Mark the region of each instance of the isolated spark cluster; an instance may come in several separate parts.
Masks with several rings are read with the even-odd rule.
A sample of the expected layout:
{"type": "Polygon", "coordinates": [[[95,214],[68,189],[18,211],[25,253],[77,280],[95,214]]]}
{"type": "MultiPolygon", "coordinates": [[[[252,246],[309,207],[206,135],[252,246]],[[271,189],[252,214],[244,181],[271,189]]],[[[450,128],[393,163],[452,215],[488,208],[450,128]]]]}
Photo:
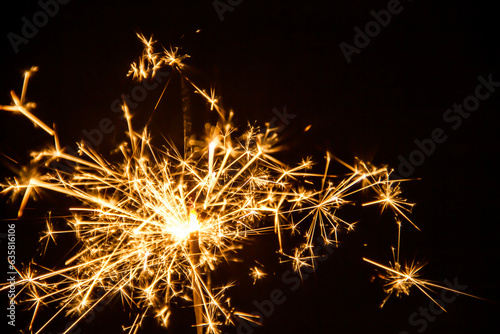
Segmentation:
{"type": "MultiPolygon", "coordinates": [[[[128,127],[127,141],[117,147],[122,161],[110,161],[83,142],[79,143],[79,156],[70,155],[61,148],[55,129],[47,125],[32,113],[35,105],[26,101],[27,81],[37,68],[27,70],[21,98],[11,91],[12,104],[1,109],[24,115],[54,138],[54,145],[32,155],[33,165],[42,166],[4,183],[2,192],[22,196],[19,215],[23,213],[32,195],[42,189],[61,193],[79,201],[80,206],[69,208],[72,217],[67,220],[68,231],[56,231],[49,225],[43,241],[55,240],[58,233],[72,232],[77,239],[77,252],[60,268],[48,269],[34,260],[23,268],[17,268],[22,279],[16,283],[21,287],[18,299],[31,303],[34,315],[29,329],[41,334],[52,320],[58,317],[73,316],[75,320],[68,332],[104,298],[117,297],[138,312],[125,329],[130,333],[137,333],[145,317],[156,316],[162,325],[167,326],[176,301],[182,299],[192,302],[195,312],[197,333],[219,333],[221,326],[232,324],[237,316],[252,321],[252,315],[234,309],[230,302],[228,291],[235,282],[222,286],[212,286],[210,274],[216,275],[218,265],[227,262],[252,245],[247,242],[258,235],[275,234],[279,243],[278,251],[282,257],[293,261],[293,266],[297,271],[314,260],[313,243],[319,235],[325,244],[336,244],[338,229],[354,230],[354,223],[345,221],[339,216],[339,209],[349,204],[362,192],[371,191],[373,199],[363,205],[379,205],[394,212],[400,229],[401,219],[412,224],[408,216],[412,206],[401,195],[398,181],[390,180],[390,170],[358,161],[355,166],[348,165],[327,153],[323,173],[313,173],[311,158],[292,165],[277,159],[274,154],[281,150],[277,133],[268,125],[261,127],[249,126],[243,133],[232,124],[233,114],[222,109],[214,90],[207,93],[194,84],[183,72],[183,61],[188,55],[179,55],[177,49],[155,51],[153,39],[139,36],[145,48],[138,62],[133,64],[129,75],[138,80],[151,79],[160,68],[167,66],[178,73],[190,86],[218,115],[218,123],[205,125],[206,132],[202,137],[187,136],[182,153],[169,141],[160,149],[151,143],[152,136],[148,129],[135,130],[127,104],[123,102],[123,110],[128,127]],[[57,307],[57,311],[49,321],[34,329],[35,319],[42,306],[57,307]],[[290,254],[282,248],[282,239],[291,235],[302,240],[290,254]],[[342,177],[330,174],[331,161],[337,161],[350,170],[342,177]],[[65,161],[76,165],[71,172],[50,169],[51,162],[65,161]]],[[[425,282],[417,279],[418,264],[400,270],[398,241],[398,257],[389,267],[364,259],[384,270],[388,294],[407,294],[411,286],[425,287],[425,282]]],[[[266,277],[265,270],[250,263],[249,272],[254,281],[266,277]]]]}

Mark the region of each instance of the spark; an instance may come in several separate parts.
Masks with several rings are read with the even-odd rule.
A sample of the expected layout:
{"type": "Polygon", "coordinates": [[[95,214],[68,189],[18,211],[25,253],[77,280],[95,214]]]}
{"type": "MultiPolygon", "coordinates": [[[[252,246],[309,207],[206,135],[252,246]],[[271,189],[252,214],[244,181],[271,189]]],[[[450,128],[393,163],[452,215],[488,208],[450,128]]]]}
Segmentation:
{"type": "Polygon", "coordinates": [[[256,266],[250,269],[250,276],[252,277],[254,285],[257,281],[258,280],[263,278],[268,275],[260,268],[256,266]]]}
{"type": "Polygon", "coordinates": [[[394,294],[398,297],[405,295],[409,295],[411,287],[415,287],[419,290],[446,313],[446,309],[431,296],[432,288],[447,290],[459,294],[465,295],[474,298],[484,300],[484,299],[477,296],[439,285],[429,280],[419,278],[420,276],[419,271],[426,265],[417,262],[413,262],[402,267],[399,262],[390,263],[389,266],[386,266],[366,258],[363,258],[363,260],[379,268],[383,269],[385,273],[382,273],[378,276],[385,281],[384,287],[387,295],[379,307],[383,307],[392,294],[394,294]]]}
{"type": "MultiPolygon", "coordinates": [[[[374,182],[373,189],[378,193],[378,199],[367,203],[364,203],[363,206],[367,206],[376,204],[380,204],[383,211],[390,207],[397,215],[402,216],[407,221],[413,225],[417,230],[421,230],[414,224],[408,216],[408,213],[410,213],[415,203],[408,203],[407,200],[400,196],[402,192],[400,186],[401,180],[394,181],[390,179],[389,171],[385,170],[384,180],[379,176],[378,182],[374,182]]],[[[373,173],[369,174],[373,176],[373,173]]]]}
{"type": "MultiPolygon", "coordinates": [[[[338,215],[339,210],[353,201],[356,194],[372,189],[379,198],[364,205],[380,204],[383,208],[389,208],[408,220],[403,211],[412,207],[400,197],[399,183],[390,180],[387,168],[374,168],[360,161],[356,167],[346,164],[328,153],[323,173],[312,173],[313,161],[308,158],[293,167],[272,155],[280,150],[276,133],[268,126],[261,130],[252,126],[242,133],[232,124],[232,112],[227,113],[221,106],[213,88],[209,95],[183,73],[183,62],[189,55],[181,55],[178,48],[156,52],[154,39],[138,35],[145,48],[140,59],[132,64],[128,75],[140,81],[152,77],[164,66],[168,66],[178,73],[220,118],[215,124],[206,124],[207,135],[200,140],[187,140],[183,155],[170,141],[161,149],[153,146],[147,126],[139,132],[134,129],[129,109],[125,101],[122,107],[127,125],[127,142],[119,145],[116,151],[121,153],[121,159],[111,162],[83,142],[79,144],[80,156],[73,156],[61,150],[55,129],[48,126],[33,114],[34,104],[26,102],[26,87],[35,67],[26,73],[21,98],[11,92],[12,104],[1,109],[22,114],[55,139],[54,147],[32,154],[38,168],[26,172],[26,177],[15,178],[2,185],[3,193],[24,193],[19,212],[19,217],[31,198],[43,189],[66,195],[78,201],[81,205],[69,208],[72,215],[66,222],[70,229],[56,231],[49,216],[47,231],[40,241],[46,240],[45,247],[61,233],[73,233],[78,240],[75,250],[62,268],[48,269],[35,262],[19,271],[21,278],[16,284],[28,290],[34,310],[30,328],[34,326],[40,305],[57,308],[55,314],[35,332],[42,333],[53,320],[64,315],[74,315],[77,320],[63,332],[68,334],[103,298],[120,297],[123,303],[141,311],[125,329],[130,333],[137,333],[148,314],[153,314],[166,327],[174,314],[173,305],[179,299],[191,300],[194,307],[197,333],[219,333],[221,324],[234,324],[235,317],[253,321],[252,315],[232,309],[227,292],[234,283],[213,287],[210,278],[221,262],[230,262],[247,243],[250,237],[275,233],[279,242],[279,253],[293,263],[294,269],[300,273],[302,267],[314,267],[313,241],[319,236],[324,244],[336,244],[339,230],[353,231],[355,222],[347,222],[338,215]],[[289,255],[281,239],[291,234],[301,235],[301,244],[289,255]],[[77,165],[70,174],[50,169],[52,161],[65,161],[77,165]],[[352,172],[344,176],[330,175],[331,163],[335,159],[352,172]]],[[[407,293],[409,283],[419,286],[415,269],[401,273],[396,268],[388,271],[405,279],[391,285],[391,291],[407,293]]],[[[255,281],[267,275],[262,267],[252,267],[249,274],[255,281]]],[[[1,285],[1,290],[7,289],[8,285],[1,285]]]]}

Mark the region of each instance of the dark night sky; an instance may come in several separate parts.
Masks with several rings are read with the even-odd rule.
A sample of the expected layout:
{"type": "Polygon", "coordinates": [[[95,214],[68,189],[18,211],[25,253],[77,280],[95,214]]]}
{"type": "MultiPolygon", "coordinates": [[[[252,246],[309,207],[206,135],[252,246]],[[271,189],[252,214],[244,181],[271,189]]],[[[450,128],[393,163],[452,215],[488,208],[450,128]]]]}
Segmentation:
{"type": "MultiPolygon", "coordinates": [[[[117,130],[105,136],[100,150],[105,153],[123,138],[124,125],[110,106],[115,99],[132,91],[134,84],[125,74],[142,49],[134,33],[153,34],[160,44],[178,46],[189,55],[187,73],[203,87],[215,86],[226,109],[235,109],[237,123],[270,121],[274,108],[296,115],[283,132],[291,151],[282,155],[291,162],[310,155],[320,163],[326,149],[349,163],[356,157],[398,168],[400,155],[407,159],[417,147],[414,141],[428,139],[435,128],[442,128],[447,137],[409,177],[419,179],[404,184],[405,195],[416,204],[412,218],[423,231],[419,232],[407,225],[403,231],[403,254],[408,258],[424,259],[430,263],[422,271],[425,277],[441,283],[446,279],[468,286],[465,291],[493,301],[485,302],[462,296],[446,306],[449,312],[423,324],[412,325],[408,318],[421,307],[429,307],[429,300],[417,291],[401,299],[391,298],[383,310],[377,307],[384,297],[380,281],[369,282],[376,270],[361,260],[364,255],[385,263],[391,259],[390,247],[396,243],[396,231],[387,216],[378,219],[377,211],[366,211],[356,233],[341,236],[342,245],[295,291],[280,277],[290,269],[286,264],[269,268],[272,277],[254,286],[235,265],[232,275],[248,283],[234,288],[234,302],[243,312],[256,310],[252,302],[267,300],[274,289],[282,290],[286,300],[264,319],[264,327],[251,328],[252,333],[418,333],[498,333],[500,290],[494,273],[499,261],[498,178],[497,168],[499,87],[456,129],[442,118],[448,108],[474,94],[480,76],[500,81],[498,25],[497,13],[487,2],[408,0],[400,2],[402,10],[347,63],[339,45],[342,41],[354,45],[355,27],[364,28],[373,18],[370,12],[385,9],[391,1],[232,1],[234,9],[224,13],[221,21],[211,0],[203,1],[91,1],[74,0],[60,6],[57,14],[15,52],[7,36],[11,32],[21,36],[24,16],[30,21],[41,8],[37,1],[19,1],[1,12],[0,104],[9,104],[9,90],[20,91],[23,71],[35,64],[41,68],[29,84],[28,99],[37,103],[36,115],[47,123],[56,122],[62,142],[69,145],[82,138],[82,131],[96,128],[103,117],[111,118],[117,130]],[[301,131],[308,123],[313,126],[306,134],[301,131]]],[[[27,164],[29,152],[52,141],[23,117],[0,111],[0,152],[27,164]]],[[[46,214],[43,208],[61,205],[50,195],[43,204],[32,203],[24,220],[17,223],[18,261],[30,261],[41,225],[34,217],[46,214]]],[[[113,303],[89,323],[81,324],[81,333],[121,333],[121,323],[130,321],[119,303],[113,303]]],[[[153,130],[179,140],[180,116],[175,106],[157,110],[153,130]]],[[[148,333],[195,333],[187,327],[193,321],[192,310],[179,309],[169,331],[156,326],[154,320],[146,323],[148,333]]],[[[153,90],[134,110],[136,124],[144,124],[162,89],[153,90]]],[[[260,241],[246,256],[276,259],[274,239],[270,239],[271,247],[260,241]]],[[[1,197],[2,220],[15,217],[16,205],[6,205],[7,197],[1,197]]],[[[204,110],[195,115],[195,128],[201,128],[209,116],[204,110]]],[[[19,330],[29,314],[18,311],[19,330]]],[[[51,331],[61,331],[68,320],[62,319],[51,331]]],[[[2,165],[2,179],[13,174],[2,165]]],[[[6,239],[0,239],[1,252],[6,252],[6,239]]],[[[1,294],[3,311],[7,295],[1,294]]],[[[2,313],[0,328],[7,323],[2,313]]],[[[47,261],[62,262],[56,257],[47,261]]],[[[225,332],[237,333],[233,327],[225,332]]]]}

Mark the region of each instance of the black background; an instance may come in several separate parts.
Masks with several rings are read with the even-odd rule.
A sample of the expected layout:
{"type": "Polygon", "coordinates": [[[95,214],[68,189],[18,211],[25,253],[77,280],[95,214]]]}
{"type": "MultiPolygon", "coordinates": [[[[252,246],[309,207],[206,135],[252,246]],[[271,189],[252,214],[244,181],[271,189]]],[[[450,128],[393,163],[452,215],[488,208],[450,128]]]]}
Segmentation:
{"type": "MultiPolygon", "coordinates": [[[[422,271],[424,277],[440,282],[446,279],[467,285],[466,291],[492,301],[481,301],[462,296],[446,307],[448,311],[427,324],[426,333],[497,333],[499,291],[496,270],[498,263],[498,129],[499,90],[493,94],[455,131],[443,121],[444,111],[473,93],[480,75],[500,82],[497,14],[489,4],[471,1],[402,1],[403,10],[348,64],[338,45],[342,42],[353,44],[356,26],[363,28],[372,18],[369,11],[385,9],[388,1],[243,1],[225,14],[222,22],[210,1],[73,1],[59,7],[59,12],[15,53],[6,35],[10,32],[21,34],[23,16],[30,18],[41,9],[34,0],[5,4],[1,12],[0,104],[9,104],[9,90],[20,92],[23,71],[34,65],[41,67],[30,83],[27,99],[37,102],[36,116],[48,123],[56,122],[62,142],[67,146],[82,138],[82,131],[96,128],[103,117],[112,119],[117,131],[105,136],[99,150],[104,154],[123,139],[124,124],[111,109],[111,103],[122,94],[130,93],[135,84],[125,74],[142,49],[134,33],[152,34],[163,46],[178,46],[191,57],[185,72],[203,87],[215,86],[225,108],[236,111],[236,123],[245,126],[247,121],[263,124],[273,118],[273,107],[297,115],[282,133],[290,150],[280,156],[291,163],[312,155],[320,166],[326,149],[350,163],[356,157],[397,168],[399,155],[406,157],[416,148],[414,140],[428,138],[433,128],[442,127],[448,136],[410,177],[419,179],[404,184],[405,196],[417,203],[412,217],[422,232],[404,225],[402,253],[407,259],[422,259],[430,262],[422,271]],[[313,126],[306,134],[302,131],[309,123],[313,126]]],[[[244,312],[256,310],[252,302],[267,299],[275,288],[283,291],[287,300],[263,321],[265,326],[251,329],[255,333],[416,333],[421,326],[412,326],[407,319],[414,312],[429,305],[429,300],[416,290],[402,299],[392,298],[382,310],[377,307],[384,298],[381,281],[370,282],[377,270],[360,259],[365,256],[384,263],[391,259],[390,246],[396,245],[396,229],[387,215],[379,218],[376,210],[367,209],[355,233],[341,236],[342,245],[294,292],[280,278],[290,267],[275,264],[276,239],[264,237],[241,255],[250,266],[254,257],[268,263],[269,278],[252,286],[243,267],[234,266],[229,279],[238,278],[242,284],[233,288],[233,305],[244,312]]],[[[0,151],[26,165],[30,152],[51,143],[50,137],[23,117],[0,111],[0,151]]],[[[30,202],[25,219],[17,223],[17,261],[27,263],[35,252],[39,232],[43,227],[47,209],[61,210],[66,205],[50,194],[40,203],[30,202]]],[[[181,121],[175,85],[154,117],[153,130],[180,142],[181,121]]],[[[79,327],[82,333],[121,333],[121,325],[132,323],[118,301],[79,327]]],[[[181,306],[173,315],[173,325],[166,330],[147,320],[144,333],[194,333],[192,310],[181,306]]],[[[159,87],[133,111],[137,127],[144,125],[161,91],[159,87]]],[[[1,199],[3,226],[14,217],[18,203],[7,205],[7,197],[1,199]]],[[[213,116],[203,108],[195,112],[195,130],[213,116]]],[[[18,330],[23,329],[30,314],[18,308],[18,330]]],[[[48,265],[60,263],[67,248],[45,260],[48,265]]],[[[52,333],[62,330],[68,319],[56,320],[52,333]]],[[[2,165],[2,176],[10,176],[14,173],[2,165]]],[[[2,311],[7,303],[7,294],[2,294],[2,311]]],[[[2,238],[1,248],[6,252],[6,239],[2,238]]],[[[226,333],[237,333],[235,328],[227,328],[226,333]]],[[[8,321],[2,316],[2,326],[8,321]]]]}

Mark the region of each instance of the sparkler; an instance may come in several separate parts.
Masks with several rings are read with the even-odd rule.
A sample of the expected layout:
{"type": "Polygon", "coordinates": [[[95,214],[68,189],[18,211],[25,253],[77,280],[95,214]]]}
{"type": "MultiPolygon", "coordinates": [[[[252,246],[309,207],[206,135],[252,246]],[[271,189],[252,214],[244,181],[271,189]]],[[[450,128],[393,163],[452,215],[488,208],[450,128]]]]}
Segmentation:
{"type": "MultiPolygon", "coordinates": [[[[351,167],[327,153],[324,173],[312,173],[313,160],[307,158],[295,166],[289,166],[272,155],[280,149],[276,132],[268,126],[261,129],[251,126],[241,135],[232,123],[233,113],[223,110],[213,89],[208,94],[183,73],[183,60],[189,56],[178,54],[178,48],[155,52],[153,39],[140,36],[145,50],[137,63],[133,63],[129,75],[140,81],[151,77],[162,67],[168,66],[181,75],[184,90],[190,88],[202,97],[220,117],[215,125],[207,125],[205,137],[196,140],[189,134],[190,120],[185,104],[184,148],[182,154],[171,142],[161,149],[153,146],[148,128],[136,132],[127,104],[123,102],[123,110],[128,127],[127,142],[117,147],[123,158],[121,162],[110,162],[84,142],[78,144],[80,156],[69,155],[60,147],[56,131],[32,114],[35,105],[26,101],[26,92],[29,79],[36,69],[26,72],[21,98],[11,91],[12,104],[0,109],[22,114],[54,138],[54,145],[33,154],[33,161],[40,169],[28,171],[25,176],[11,179],[4,184],[2,193],[23,194],[19,212],[20,217],[34,192],[45,189],[66,195],[79,201],[82,206],[69,208],[73,216],[67,220],[69,231],[55,231],[51,224],[43,238],[47,243],[59,233],[72,233],[77,237],[79,249],[61,268],[49,270],[33,261],[25,268],[17,268],[22,279],[17,283],[35,308],[29,329],[41,334],[57,316],[76,315],[75,321],[64,333],[70,332],[102,299],[119,296],[125,304],[140,310],[127,328],[129,333],[137,333],[146,316],[154,315],[167,327],[174,300],[186,299],[192,302],[195,312],[197,333],[219,333],[221,326],[233,323],[235,315],[248,320],[252,315],[236,311],[230,305],[227,291],[233,283],[213,288],[209,277],[220,263],[227,261],[243,247],[243,242],[254,236],[275,233],[279,242],[279,253],[292,260],[297,271],[313,262],[313,241],[319,234],[325,244],[336,243],[338,229],[354,230],[354,225],[340,218],[337,211],[350,203],[353,196],[367,190],[375,191],[377,199],[364,205],[378,204],[390,209],[413,225],[406,213],[412,208],[400,197],[399,182],[390,181],[388,168],[376,168],[360,161],[351,167]],[[56,305],[58,310],[49,321],[34,330],[35,320],[41,305],[56,305]],[[289,254],[283,247],[282,238],[293,233],[300,234],[303,242],[289,254]],[[349,168],[351,173],[341,177],[329,174],[332,158],[349,168]],[[77,165],[71,173],[49,168],[52,162],[64,161],[77,165]]],[[[399,267],[390,268],[368,261],[394,274],[391,290],[407,292],[409,283],[420,286],[414,275],[418,270],[399,271],[399,267]]],[[[254,267],[249,269],[253,281],[267,276],[263,268],[254,267]]]]}

